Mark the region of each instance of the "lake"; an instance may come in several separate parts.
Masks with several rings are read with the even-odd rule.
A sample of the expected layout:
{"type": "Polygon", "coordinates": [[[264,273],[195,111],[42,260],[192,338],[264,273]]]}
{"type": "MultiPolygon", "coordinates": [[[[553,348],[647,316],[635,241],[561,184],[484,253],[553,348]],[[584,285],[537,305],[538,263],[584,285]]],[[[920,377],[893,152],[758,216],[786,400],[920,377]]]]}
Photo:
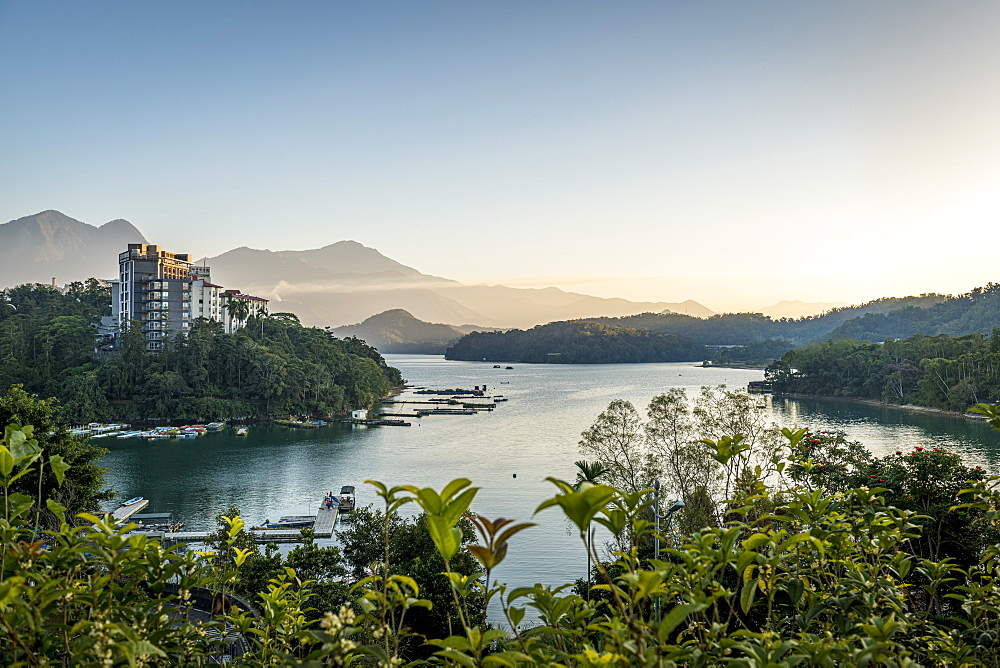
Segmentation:
{"type": "MultiPolygon", "coordinates": [[[[509,399],[492,412],[468,416],[435,415],[411,420],[412,427],[357,427],[337,425],[311,430],[252,426],[246,437],[228,430],[193,439],[135,440],[104,439],[97,442],[111,450],[102,463],[110,468],[109,481],[124,498],[141,495],[151,500],[147,512],[171,512],[191,530],[214,528],[214,517],[234,504],[250,525],[285,515],[312,514],[326,492],[344,485],[357,485],[359,506],[379,501],[365,479],[440,488],[455,477],[467,477],[480,489],[472,509],[490,518],[505,517],[538,522],[539,526],[518,534],[496,576],[512,585],[557,584],[585,576],[586,557],[580,543],[556,508],[531,516],[538,504],[555,490],[545,477],[574,479],[580,434],[613,399],[628,399],[641,411],[652,397],[672,387],[686,388],[693,397],[700,387],[724,384],[735,390],[763,377],[760,370],[705,368],[689,363],[610,365],[512,365],[514,369],[495,369],[488,363],[446,361],[437,356],[386,355],[388,363],[399,368],[410,384],[432,388],[487,386],[489,394],[502,394],[509,399]]],[[[960,453],[972,463],[998,470],[1000,436],[981,421],[836,401],[761,398],[780,425],[843,430],[879,455],[908,445],[940,447],[960,453]]]]}

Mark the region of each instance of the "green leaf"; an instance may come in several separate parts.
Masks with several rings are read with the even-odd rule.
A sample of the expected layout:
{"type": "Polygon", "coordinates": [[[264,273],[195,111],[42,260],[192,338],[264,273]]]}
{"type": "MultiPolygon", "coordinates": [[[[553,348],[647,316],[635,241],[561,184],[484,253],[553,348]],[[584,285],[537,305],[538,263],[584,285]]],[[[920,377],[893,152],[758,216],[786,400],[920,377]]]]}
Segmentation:
{"type": "Polygon", "coordinates": [[[508,614],[512,627],[516,629],[519,625],[523,619],[525,614],[525,609],[521,608],[516,608],[512,607],[508,609],[508,614]]]}
{"type": "Polygon", "coordinates": [[[57,480],[58,485],[62,485],[64,481],[65,472],[70,468],[70,464],[66,463],[61,455],[54,455],[50,457],[49,462],[51,468],[57,480]]]}
{"type": "Polygon", "coordinates": [[[427,520],[428,532],[432,539],[439,553],[446,561],[451,559],[459,550],[461,543],[462,533],[457,527],[453,527],[441,517],[436,515],[428,515],[427,520]]]}
{"type": "Polygon", "coordinates": [[[675,605],[661,621],[658,627],[658,637],[661,643],[666,643],[674,629],[692,613],[701,611],[707,607],[706,604],[688,603],[675,605]]]}
{"type": "Polygon", "coordinates": [[[802,580],[798,578],[794,578],[789,580],[785,588],[792,603],[796,605],[804,592],[804,584],[802,580]]]}
{"type": "Polygon", "coordinates": [[[34,498],[19,492],[9,494],[8,500],[10,505],[11,519],[16,518],[28,512],[34,504],[34,498]]]}
{"type": "Polygon", "coordinates": [[[11,453],[15,460],[19,460],[36,455],[41,454],[41,448],[34,442],[26,439],[22,431],[16,431],[12,433],[12,438],[8,443],[11,453]]]}
{"type": "Polygon", "coordinates": [[[0,474],[7,477],[12,472],[14,464],[14,459],[7,447],[0,445],[0,474]]]}
{"type": "Polygon", "coordinates": [[[161,657],[166,657],[167,655],[164,651],[157,647],[147,640],[138,640],[135,646],[135,650],[137,654],[142,655],[149,656],[149,655],[161,657]]]}
{"type": "Polygon", "coordinates": [[[746,583],[742,588],[740,598],[741,607],[744,613],[748,612],[752,604],[753,598],[757,588],[759,580],[755,578],[746,583]]]}
{"type": "Polygon", "coordinates": [[[47,508],[58,517],[60,524],[65,524],[65,516],[66,508],[61,504],[51,499],[46,499],[47,508]]]}

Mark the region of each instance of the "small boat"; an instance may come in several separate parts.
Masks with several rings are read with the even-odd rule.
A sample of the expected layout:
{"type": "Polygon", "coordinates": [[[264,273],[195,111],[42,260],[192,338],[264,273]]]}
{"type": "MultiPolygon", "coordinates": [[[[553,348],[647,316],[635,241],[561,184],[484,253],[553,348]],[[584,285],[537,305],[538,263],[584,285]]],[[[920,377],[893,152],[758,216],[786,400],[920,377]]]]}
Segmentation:
{"type": "Polygon", "coordinates": [[[493,367],[494,369],[498,369],[501,368],[501,365],[494,365],[493,367]]]}
{"type": "Polygon", "coordinates": [[[236,435],[247,435],[248,433],[248,428],[246,427],[239,427],[236,431],[236,435]]]}
{"type": "Polygon", "coordinates": [[[225,426],[225,422],[213,422],[205,425],[205,428],[209,431],[219,431],[225,426]]]}
{"type": "Polygon", "coordinates": [[[339,513],[350,513],[355,507],[356,502],[355,495],[355,486],[342,486],[339,497],[339,513]]]}
{"type": "Polygon", "coordinates": [[[284,529],[305,528],[313,526],[316,520],[312,519],[292,520],[280,520],[276,522],[272,522],[268,519],[266,519],[263,524],[257,527],[251,527],[254,529],[284,529]]]}
{"type": "Polygon", "coordinates": [[[125,501],[121,503],[121,507],[132,505],[141,501],[145,498],[141,496],[138,496],[125,501]]]}
{"type": "Polygon", "coordinates": [[[496,395],[492,397],[492,399],[495,403],[498,402],[504,402],[508,401],[508,399],[502,395],[496,395]]]}
{"type": "Polygon", "coordinates": [[[506,366],[505,369],[507,370],[511,370],[514,368],[511,366],[506,366]]]}

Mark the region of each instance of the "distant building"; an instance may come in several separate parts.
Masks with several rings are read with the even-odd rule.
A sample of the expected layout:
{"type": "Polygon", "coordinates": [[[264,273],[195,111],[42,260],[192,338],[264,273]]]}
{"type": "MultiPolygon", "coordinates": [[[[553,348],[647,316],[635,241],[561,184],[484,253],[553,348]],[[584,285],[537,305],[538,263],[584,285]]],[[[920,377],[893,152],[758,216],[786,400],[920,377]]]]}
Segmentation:
{"type": "Polygon", "coordinates": [[[238,290],[226,290],[221,294],[223,314],[223,320],[226,333],[232,333],[244,326],[248,318],[266,315],[268,300],[264,298],[243,294],[238,290]]]}
{"type": "Polygon", "coordinates": [[[191,267],[190,273],[191,279],[191,307],[192,319],[203,318],[220,322],[224,322],[223,301],[221,297],[222,286],[211,283],[210,268],[205,266],[191,267]]]}
{"type": "Polygon", "coordinates": [[[119,255],[119,277],[112,284],[114,318],[119,330],[124,330],[131,323],[138,323],[147,342],[147,350],[160,351],[167,338],[188,332],[195,319],[202,318],[223,323],[226,332],[231,333],[244,326],[247,318],[267,313],[267,299],[242,294],[239,290],[223,290],[222,286],[210,282],[210,267],[193,265],[191,255],[167,252],[154,244],[128,244],[128,250],[119,255]],[[234,312],[240,317],[230,317],[234,312]]]}

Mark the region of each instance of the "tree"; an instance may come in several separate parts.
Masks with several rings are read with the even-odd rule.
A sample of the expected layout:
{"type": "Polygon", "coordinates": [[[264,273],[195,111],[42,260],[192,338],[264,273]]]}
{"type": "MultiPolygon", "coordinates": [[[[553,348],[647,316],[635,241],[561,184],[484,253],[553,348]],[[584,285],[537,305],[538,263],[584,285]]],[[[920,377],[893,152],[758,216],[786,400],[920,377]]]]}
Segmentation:
{"type": "Polygon", "coordinates": [[[614,400],[598,417],[591,427],[582,433],[580,448],[583,453],[593,457],[608,470],[604,476],[608,484],[633,493],[650,487],[660,471],[648,453],[643,435],[641,418],[631,403],[623,400],[614,400]]]}
{"type": "MultiPolygon", "coordinates": [[[[65,506],[70,518],[81,512],[98,512],[101,504],[114,498],[114,492],[106,486],[105,469],[97,464],[107,450],[93,445],[89,441],[72,437],[64,426],[55,419],[59,407],[53,399],[42,399],[25,391],[21,386],[13,386],[0,399],[0,425],[33,425],[39,446],[50,456],[60,456],[70,468],[62,485],[58,485],[56,475],[49,469],[44,469],[40,481],[37,472],[23,476],[14,483],[12,490],[36,497],[40,492],[43,499],[51,499],[65,506]]],[[[59,528],[59,518],[46,508],[42,513],[43,525],[47,528],[59,528]]]]}
{"type": "Polygon", "coordinates": [[[230,323],[230,331],[232,331],[234,321],[242,325],[251,312],[250,307],[247,300],[237,298],[230,295],[223,307],[227,312],[230,323]]]}
{"type": "MultiPolygon", "coordinates": [[[[414,632],[425,637],[449,635],[452,630],[462,626],[448,579],[443,573],[445,565],[428,531],[428,520],[425,512],[414,518],[405,519],[392,511],[387,518],[383,511],[369,506],[352,511],[352,521],[340,533],[344,556],[355,575],[363,575],[381,567],[387,553],[390,573],[413,578],[419,586],[421,596],[433,603],[429,610],[415,610],[408,613],[407,619],[414,632]]],[[[482,569],[469,552],[461,550],[450,561],[450,571],[468,576],[481,573],[482,569]]],[[[466,517],[458,522],[462,544],[476,542],[475,528],[466,517]]],[[[482,609],[482,599],[474,595],[470,609],[482,609]]]]}

